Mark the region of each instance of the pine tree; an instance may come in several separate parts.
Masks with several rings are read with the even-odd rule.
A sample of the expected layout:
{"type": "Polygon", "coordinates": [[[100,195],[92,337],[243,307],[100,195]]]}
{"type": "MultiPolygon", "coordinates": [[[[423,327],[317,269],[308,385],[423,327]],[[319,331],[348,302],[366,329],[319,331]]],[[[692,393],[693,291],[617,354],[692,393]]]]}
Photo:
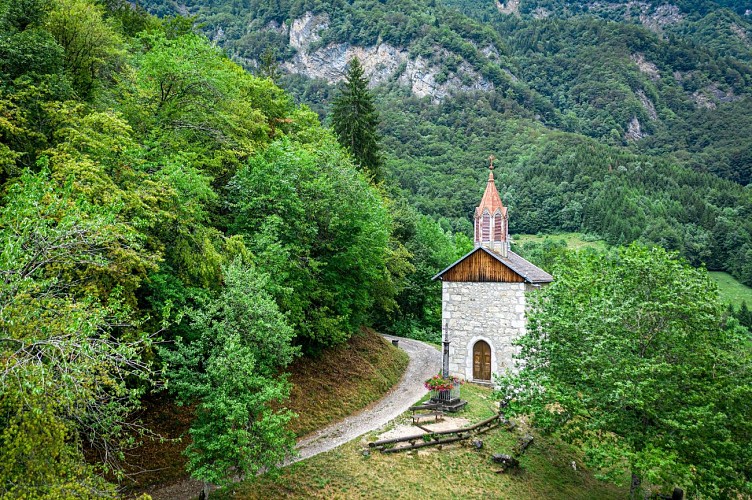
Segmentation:
{"type": "Polygon", "coordinates": [[[274,49],[267,47],[261,55],[260,57],[258,69],[258,75],[264,78],[268,78],[274,82],[277,82],[280,76],[279,64],[277,60],[277,54],[274,49]]]}
{"type": "Polygon", "coordinates": [[[356,161],[372,178],[375,183],[381,178],[382,160],[377,129],[378,121],[378,116],[373,103],[373,97],[368,89],[368,81],[364,76],[364,70],[358,58],[352,58],[348,64],[346,76],[337,96],[334,100],[332,110],[332,126],[341,145],[350,151],[356,161]]]}

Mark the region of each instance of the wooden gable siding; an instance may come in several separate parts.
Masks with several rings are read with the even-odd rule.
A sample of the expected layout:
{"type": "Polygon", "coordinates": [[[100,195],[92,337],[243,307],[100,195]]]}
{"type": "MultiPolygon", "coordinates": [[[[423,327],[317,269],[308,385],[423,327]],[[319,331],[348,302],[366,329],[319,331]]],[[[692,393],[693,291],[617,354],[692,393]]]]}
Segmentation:
{"type": "Polygon", "coordinates": [[[524,278],[505,265],[486,253],[485,251],[479,250],[469,255],[451,269],[445,272],[442,278],[443,281],[463,282],[525,282],[524,278]]]}

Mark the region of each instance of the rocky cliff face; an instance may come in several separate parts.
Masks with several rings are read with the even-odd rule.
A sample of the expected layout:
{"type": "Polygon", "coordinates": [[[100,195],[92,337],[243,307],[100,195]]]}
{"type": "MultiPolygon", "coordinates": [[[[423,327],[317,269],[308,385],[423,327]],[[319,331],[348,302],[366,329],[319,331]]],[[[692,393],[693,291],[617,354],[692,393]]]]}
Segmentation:
{"type": "MultiPolygon", "coordinates": [[[[315,15],[309,12],[302,17],[294,20],[289,27],[289,43],[297,52],[293,58],[282,65],[287,72],[302,74],[312,78],[320,78],[332,83],[340,81],[344,76],[348,61],[354,57],[359,58],[372,85],[395,80],[401,84],[409,87],[417,97],[429,97],[434,101],[439,101],[455,90],[491,90],[493,85],[466,62],[462,62],[454,73],[447,75],[430,61],[420,56],[412,59],[406,49],[383,43],[367,47],[354,46],[344,43],[336,43],[320,47],[321,34],[329,27],[329,18],[325,15],[315,15]]],[[[436,52],[440,58],[448,52],[444,49],[436,46],[436,52]]],[[[495,49],[491,47],[483,50],[490,58],[495,49]]]]}

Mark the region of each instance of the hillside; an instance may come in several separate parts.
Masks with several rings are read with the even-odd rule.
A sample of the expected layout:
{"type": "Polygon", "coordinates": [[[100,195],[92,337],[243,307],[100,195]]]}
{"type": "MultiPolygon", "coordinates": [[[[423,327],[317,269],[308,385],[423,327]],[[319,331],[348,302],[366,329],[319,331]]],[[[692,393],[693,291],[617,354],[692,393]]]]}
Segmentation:
{"type": "MultiPolygon", "coordinates": [[[[0,357],[4,366],[0,376],[0,497],[67,498],[112,497],[128,451],[140,435],[155,437],[133,415],[158,392],[171,404],[188,407],[179,419],[190,426],[185,468],[195,479],[222,484],[242,470],[253,473],[280,462],[296,444],[288,423],[295,417],[285,406],[293,389],[287,373],[294,360],[346,343],[364,325],[392,310],[406,275],[415,270],[396,241],[390,200],[366,177],[313,112],[298,105],[273,82],[248,74],[181,19],[162,21],[122,1],[100,3],[88,0],[0,0],[0,273],[0,357]]],[[[394,359],[393,369],[374,374],[363,361],[361,375],[374,377],[374,385],[355,398],[355,407],[388,388],[402,361],[394,359]]],[[[302,431],[320,425],[320,419],[294,430],[302,431]]]]}
{"type": "MultiPolygon", "coordinates": [[[[265,50],[277,55],[281,84],[322,116],[349,57],[360,57],[375,89],[390,182],[421,212],[444,222],[444,228],[469,234],[469,216],[479,194],[485,159],[491,152],[500,159],[503,196],[511,211],[510,228],[518,232],[580,231],[598,234],[612,244],[641,240],[678,250],[692,262],[728,272],[745,283],[752,283],[752,229],[749,216],[752,197],[745,188],[752,172],[752,122],[748,119],[752,81],[752,67],[744,51],[721,48],[731,22],[737,28],[730,36],[743,39],[750,28],[749,17],[738,5],[680,3],[667,11],[655,3],[605,4],[609,9],[580,9],[567,2],[519,2],[511,13],[491,2],[432,2],[427,10],[420,2],[251,2],[243,7],[197,1],[186,5],[182,12],[196,15],[204,30],[251,71],[265,71],[258,63],[265,50]],[[703,43],[703,35],[718,43],[703,43]]],[[[177,11],[169,1],[150,0],[144,5],[161,14],[177,11]]]]}
{"type": "MultiPolygon", "coordinates": [[[[507,431],[502,427],[477,437],[483,441],[483,449],[477,450],[470,445],[456,444],[410,452],[385,454],[375,451],[364,455],[365,443],[379,438],[373,433],[326,453],[288,467],[275,477],[266,475],[251,479],[220,492],[219,498],[252,499],[279,498],[353,498],[370,497],[404,499],[431,497],[438,499],[461,498],[503,498],[523,500],[544,498],[563,499],[601,499],[624,498],[628,493],[627,489],[597,480],[592,472],[583,465],[581,456],[572,448],[551,437],[536,435],[534,443],[522,457],[520,471],[505,474],[497,473],[500,469],[490,458],[493,453],[510,453],[521,433],[507,431]]],[[[463,398],[470,402],[465,410],[449,417],[476,422],[493,415],[495,408],[490,389],[468,385],[463,387],[463,398]]],[[[410,414],[404,414],[390,428],[410,425],[410,414]]]]}
{"type": "MultiPolygon", "coordinates": [[[[298,438],[356,412],[381,397],[400,380],[408,361],[406,353],[392,347],[373,331],[365,329],[342,345],[326,349],[319,356],[299,358],[290,366],[291,398],[283,404],[297,415],[287,426],[298,438]],[[343,381],[335,385],[328,383],[327,377],[343,381]]],[[[157,433],[154,437],[144,439],[140,446],[130,451],[126,472],[130,475],[123,484],[130,491],[150,491],[186,479],[186,459],[183,453],[190,440],[188,432],[192,419],[192,408],[176,407],[170,397],[163,393],[147,399],[145,408],[138,413],[150,431],[157,433]]]]}
{"type": "MultiPolygon", "coordinates": [[[[702,47],[687,37],[668,38],[627,18],[617,21],[560,9],[545,18],[524,12],[520,3],[494,4],[488,19],[471,8],[468,17],[440,2],[354,0],[328,3],[313,0],[174,3],[170,0],[144,3],[162,19],[125,0],[0,0],[0,360],[0,497],[68,498],[113,497],[136,440],[153,438],[155,420],[178,420],[177,434],[189,427],[183,462],[163,464],[175,474],[178,465],[207,488],[272,469],[293,451],[296,436],[363,404],[388,388],[405,359],[386,358],[391,369],[373,369],[371,341],[359,348],[357,334],[363,326],[435,341],[441,333],[440,283],[430,278],[471,248],[469,217],[483,187],[489,152],[497,155],[497,177],[515,232],[579,231],[613,245],[637,240],[679,250],[691,263],[729,272],[745,283],[752,281],[752,191],[742,185],[749,165],[746,147],[749,66],[735,48],[702,47]],[[340,66],[352,54],[363,56],[373,82],[370,92],[356,62],[349,65],[349,84],[366,118],[337,120],[329,116],[330,98],[347,94],[335,86],[340,66]],[[335,125],[365,123],[359,147],[378,136],[372,99],[380,112],[383,166],[376,147],[367,165],[335,125]],[[290,383],[297,366],[308,381],[324,386],[310,401],[290,383]],[[349,395],[332,375],[360,373],[365,383],[349,395]],[[318,403],[323,392],[340,401],[337,413],[318,403]],[[306,413],[295,428],[290,397],[306,413]],[[147,409],[170,408],[160,415],[147,409]]],[[[655,248],[635,245],[608,255],[571,255],[570,263],[590,267],[576,278],[640,285],[647,274],[670,293],[685,291],[669,309],[643,293],[635,309],[657,306],[651,340],[677,305],[690,326],[671,320],[669,343],[690,357],[665,356],[676,399],[663,398],[668,426],[695,440],[676,448],[644,447],[661,463],[678,463],[675,479],[648,471],[642,458],[630,465],[650,484],[693,484],[699,469],[698,491],[736,492],[749,490],[750,389],[747,330],[723,314],[705,274],[655,248]],[[693,433],[683,423],[701,421],[712,433],[693,433]],[[702,444],[722,457],[709,469],[702,444]],[[600,275],[604,264],[635,279],[600,275]],[[686,406],[684,382],[691,382],[697,397],[686,406]],[[666,282],[655,272],[681,270],[666,282]],[[676,418],[675,408],[693,410],[676,418]]],[[[593,308],[575,334],[606,333],[619,341],[645,339],[642,329],[619,334],[593,308]]],[[[743,35],[745,12],[708,9],[686,12],[693,23],[728,15],[743,35]]],[[[600,294],[602,311],[634,318],[628,299],[617,310],[600,294]]],[[[572,294],[563,276],[551,286],[563,302],[572,294]]],[[[632,414],[642,403],[615,405],[632,414]]],[[[575,412],[582,392],[571,391],[575,412]]],[[[576,299],[590,302],[585,285],[576,299]]],[[[562,359],[577,364],[580,351],[562,359]]],[[[630,349],[624,362],[645,349],[630,349]]]]}
{"type": "MultiPolygon", "coordinates": [[[[552,2],[464,2],[460,1],[430,2],[427,9],[419,2],[256,2],[240,5],[198,1],[178,6],[166,0],[146,0],[145,5],[154,12],[196,14],[206,33],[249,69],[258,68],[263,52],[271,51],[286,72],[318,81],[299,95],[304,101],[316,104],[328,93],[320,87],[341,80],[346,61],[356,55],[363,60],[372,85],[394,82],[411,89],[411,94],[437,102],[454,93],[471,90],[484,90],[518,103],[515,115],[534,116],[551,127],[581,133],[615,144],[636,143],[650,152],[679,151],[701,152],[709,141],[697,140],[715,127],[701,127],[707,119],[706,109],[727,108],[724,130],[727,139],[751,137],[747,119],[728,124],[729,114],[742,118],[745,111],[732,105],[750,94],[750,18],[743,6],[709,2],[669,4],[654,2],[614,2],[610,3],[552,2]],[[466,11],[466,18],[453,9],[466,11]]],[[[750,171],[735,157],[720,162],[710,153],[691,164],[747,184],[750,171]]],[[[743,147],[732,152],[737,157],[746,153],[743,147]]]]}

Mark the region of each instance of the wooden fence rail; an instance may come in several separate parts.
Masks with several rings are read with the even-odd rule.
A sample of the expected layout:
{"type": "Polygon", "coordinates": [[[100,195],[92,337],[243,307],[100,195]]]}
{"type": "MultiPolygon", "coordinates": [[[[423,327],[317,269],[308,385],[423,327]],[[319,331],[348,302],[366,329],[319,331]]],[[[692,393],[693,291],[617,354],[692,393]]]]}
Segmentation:
{"type": "Polygon", "coordinates": [[[498,414],[468,427],[433,432],[396,438],[381,440],[369,443],[369,447],[378,449],[384,453],[391,453],[430,446],[433,446],[455,442],[469,438],[474,433],[480,433],[485,432],[499,425],[502,415],[498,414]],[[399,443],[409,443],[409,446],[393,448],[386,448],[390,445],[398,444],[399,443]],[[457,436],[442,439],[439,437],[455,433],[457,436]]]}

